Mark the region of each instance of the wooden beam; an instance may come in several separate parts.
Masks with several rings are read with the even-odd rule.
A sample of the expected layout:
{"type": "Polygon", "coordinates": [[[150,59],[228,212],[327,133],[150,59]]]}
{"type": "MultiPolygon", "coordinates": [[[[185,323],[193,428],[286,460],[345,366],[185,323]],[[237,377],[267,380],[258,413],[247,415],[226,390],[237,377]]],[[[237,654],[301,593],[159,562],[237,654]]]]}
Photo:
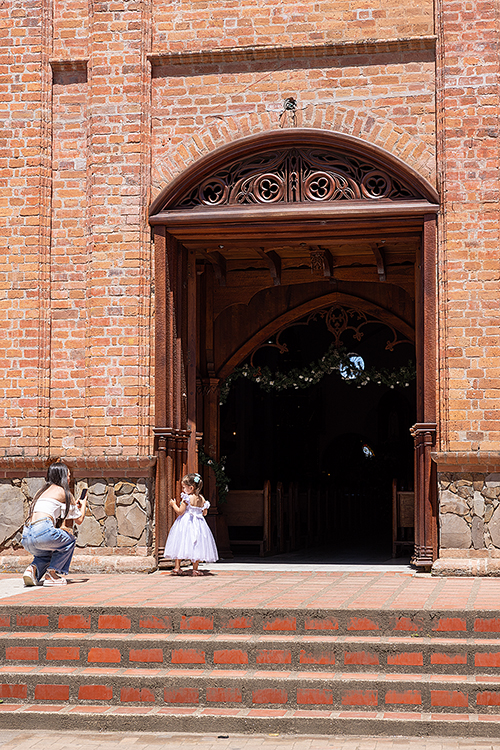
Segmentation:
{"type": "Polygon", "coordinates": [[[372,250],[376,259],[378,276],[379,276],[379,281],[386,281],[386,270],[385,265],[384,250],[381,244],[377,243],[371,245],[372,250]]]}
{"type": "Polygon", "coordinates": [[[313,266],[315,261],[321,263],[322,271],[322,275],[327,278],[332,278],[333,274],[334,260],[332,254],[328,248],[323,247],[316,245],[310,245],[311,271],[314,271],[313,266]]]}
{"type": "Polygon", "coordinates": [[[281,257],[276,251],[272,250],[267,251],[263,248],[258,248],[259,255],[264,258],[268,264],[272,279],[275,286],[281,285],[281,257]]]}
{"type": "Polygon", "coordinates": [[[216,278],[218,281],[220,286],[226,286],[226,260],[224,256],[218,251],[209,251],[205,250],[201,254],[209,260],[213,267],[216,278]]]}

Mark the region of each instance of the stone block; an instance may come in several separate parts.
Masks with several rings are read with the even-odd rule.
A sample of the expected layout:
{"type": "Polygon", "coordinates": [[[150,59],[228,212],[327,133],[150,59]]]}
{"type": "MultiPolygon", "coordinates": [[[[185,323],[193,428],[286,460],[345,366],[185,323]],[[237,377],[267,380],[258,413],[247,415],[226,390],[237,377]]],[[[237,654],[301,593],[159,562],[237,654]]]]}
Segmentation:
{"type": "Polygon", "coordinates": [[[138,505],[134,504],[130,506],[119,506],[116,510],[116,514],[118,525],[118,531],[121,536],[128,537],[132,537],[135,541],[140,538],[144,530],[147,520],[146,514],[138,505]]]}
{"type": "Polygon", "coordinates": [[[105,501],[105,511],[107,516],[114,516],[116,508],[116,499],[114,490],[113,486],[109,486],[108,489],[105,501]]]}
{"type": "Polygon", "coordinates": [[[492,515],[491,519],[489,523],[489,532],[493,543],[495,547],[500,547],[500,507],[497,507],[492,515]]]}
{"type": "Polygon", "coordinates": [[[468,506],[462,498],[446,489],[440,494],[439,507],[441,513],[453,513],[460,516],[464,516],[468,511],[468,506]]]}
{"type": "Polygon", "coordinates": [[[91,507],[91,512],[94,517],[96,520],[100,520],[107,517],[106,516],[105,510],[102,505],[94,505],[89,503],[90,509],[91,507]]]}
{"type": "Polygon", "coordinates": [[[117,546],[117,521],[115,516],[109,516],[104,523],[104,537],[106,546],[111,547],[117,546]]]}
{"type": "Polygon", "coordinates": [[[441,547],[445,548],[449,547],[463,549],[468,549],[471,545],[472,540],[471,535],[471,529],[465,520],[461,517],[453,513],[449,513],[440,516],[440,526],[441,532],[440,537],[441,547]]]}
{"type": "Polygon", "coordinates": [[[117,494],[116,499],[117,506],[124,506],[131,505],[134,503],[135,495],[132,493],[127,493],[125,494],[118,495],[117,494]]]}
{"type": "Polygon", "coordinates": [[[474,512],[477,517],[482,518],[484,517],[485,506],[485,502],[483,497],[480,492],[476,491],[474,493],[474,512]]]}
{"type": "Polygon", "coordinates": [[[108,485],[101,482],[95,482],[89,484],[89,493],[98,496],[105,495],[108,489],[108,485]]]}
{"type": "Polygon", "coordinates": [[[118,482],[114,487],[115,495],[119,496],[132,494],[135,489],[135,484],[128,482],[118,482]]]}
{"type": "Polygon", "coordinates": [[[79,527],[78,531],[77,546],[79,547],[83,547],[87,546],[96,547],[100,546],[103,542],[103,529],[100,523],[96,519],[91,516],[85,518],[83,522],[79,527]]]}
{"type": "Polygon", "coordinates": [[[26,497],[31,500],[46,484],[45,477],[31,477],[29,478],[25,478],[22,480],[21,487],[26,497]]]}
{"type": "Polygon", "coordinates": [[[10,481],[0,482],[0,544],[2,544],[8,539],[16,534],[22,528],[24,521],[24,495],[20,487],[13,486],[10,481]]]}
{"type": "Polygon", "coordinates": [[[485,482],[488,487],[500,487],[500,473],[491,473],[491,474],[486,475],[485,482]]]}
{"type": "Polygon", "coordinates": [[[133,499],[137,502],[139,506],[145,510],[146,509],[147,501],[147,496],[145,492],[140,492],[136,489],[133,494],[133,499]]]}
{"type": "Polygon", "coordinates": [[[484,536],[484,522],[482,518],[475,516],[472,520],[471,531],[473,548],[477,549],[482,549],[485,547],[484,536]]]}

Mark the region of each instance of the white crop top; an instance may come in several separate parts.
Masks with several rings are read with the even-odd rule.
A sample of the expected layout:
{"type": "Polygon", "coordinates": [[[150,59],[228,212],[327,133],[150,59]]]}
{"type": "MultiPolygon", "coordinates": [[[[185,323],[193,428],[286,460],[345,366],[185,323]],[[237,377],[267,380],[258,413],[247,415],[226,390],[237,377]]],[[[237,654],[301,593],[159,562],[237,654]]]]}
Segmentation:
{"type": "MultiPolygon", "coordinates": [[[[48,514],[52,517],[54,521],[64,517],[65,509],[66,505],[58,500],[49,496],[44,496],[46,497],[40,498],[36,501],[33,513],[40,512],[48,514]]],[[[80,518],[81,512],[76,505],[72,504],[71,503],[67,517],[65,518],[72,519],[80,518]]]]}

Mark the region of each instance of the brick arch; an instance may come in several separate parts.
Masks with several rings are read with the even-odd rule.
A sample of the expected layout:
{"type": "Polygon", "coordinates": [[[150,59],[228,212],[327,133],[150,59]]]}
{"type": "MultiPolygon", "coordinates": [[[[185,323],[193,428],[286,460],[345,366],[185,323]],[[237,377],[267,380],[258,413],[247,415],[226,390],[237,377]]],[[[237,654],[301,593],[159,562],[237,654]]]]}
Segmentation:
{"type": "Polygon", "coordinates": [[[231,162],[257,154],[262,150],[287,146],[334,148],[359,158],[365,158],[377,166],[388,171],[413,187],[418,195],[433,203],[439,203],[439,197],[433,185],[407,163],[383,148],[359,137],[330,130],[314,128],[287,128],[268,130],[256,135],[248,136],[224,143],[186,166],[186,158],[183,163],[183,169],[171,183],[164,188],[151,204],[150,217],[174,204],[184,191],[185,192],[231,162]]]}
{"type": "MultiPolygon", "coordinates": [[[[301,114],[301,126],[334,134],[352,136],[377,147],[400,159],[432,185],[435,185],[435,154],[430,145],[421,138],[390,120],[376,116],[369,112],[356,112],[351,109],[335,105],[308,107],[301,114]]],[[[276,127],[276,114],[265,112],[226,117],[222,120],[214,118],[211,124],[184,139],[174,146],[161,165],[153,166],[153,172],[157,177],[153,180],[152,193],[155,203],[159,197],[177,177],[203,157],[242,138],[283,130],[276,127]]]]}

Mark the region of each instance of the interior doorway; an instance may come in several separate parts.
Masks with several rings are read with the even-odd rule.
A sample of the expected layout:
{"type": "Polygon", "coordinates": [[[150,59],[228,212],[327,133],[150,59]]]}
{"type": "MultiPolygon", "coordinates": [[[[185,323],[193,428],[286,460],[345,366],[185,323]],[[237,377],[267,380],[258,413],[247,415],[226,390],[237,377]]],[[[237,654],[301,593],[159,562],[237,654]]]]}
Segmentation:
{"type": "MultiPolygon", "coordinates": [[[[395,331],[379,321],[363,317],[361,330],[359,313],[351,309],[351,321],[345,309],[333,308],[337,323],[336,338],[340,350],[345,352],[368,374],[375,371],[394,373],[401,381],[393,386],[371,379],[363,386],[342,367],[305,388],[291,387],[281,391],[264,390],[255,378],[241,378],[233,383],[226,402],[221,408],[221,449],[233,487],[243,491],[258,490],[269,480],[273,493],[280,482],[284,489],[285,515],[289,522],[291,497],[297,496],[295,526],[300,530],[292,541],[289,527],[284,529],[286,551],[294,551],[294,545],[310,557],[312,548],[318,557],[325,559],[349,556],[368,562],[390,559],[392,552],[393,481],[401,491],[414,492],[414,450],[410,430],[416,419],[415,352],[413,341],[394,335],[395,331]],[[340,336],[338,321],[344,314],[346,328],[340,336]],[[349,330],[347,322],[359,323],[349,330]]],[[[297,382],[311,373],[332,344],[333,337],[322,316],[316,315],[307,322],[299,321],[280,334],[281,352],[271,339],[249,357],[246,364],[262,371],[296,373],[297,382]]],[[[251,539],[254,529],[229,528],[232,539],[251,539]]],[[[234,546],[236,553],[248,555],[258,553],[256,546],[234,546]]],[[[271,543],[273,553],[279,552],[278,545],[271,543]]]]}

